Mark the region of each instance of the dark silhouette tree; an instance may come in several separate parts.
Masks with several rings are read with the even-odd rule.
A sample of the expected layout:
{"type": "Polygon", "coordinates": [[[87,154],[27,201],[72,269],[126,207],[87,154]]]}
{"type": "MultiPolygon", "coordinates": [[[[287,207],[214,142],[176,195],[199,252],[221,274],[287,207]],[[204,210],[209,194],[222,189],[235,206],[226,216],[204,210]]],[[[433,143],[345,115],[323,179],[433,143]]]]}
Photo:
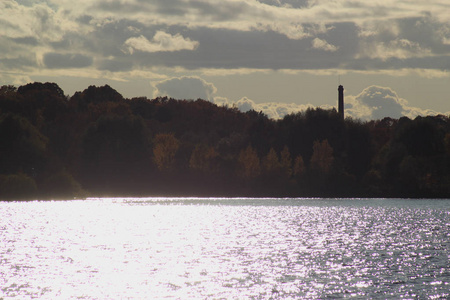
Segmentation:
{"type": "Polygon", "coordinates": [[[22,173],[17,173],[19,174],[0,175],[0,200],[15,200],[13,201],[22,200],[29,200],[36,199],[37,191],[37,187],[36,183],[34,179],[27,175],[22,173]]]}
{"type": "Polygon", "coordinates": [[[194,149],[191,155],[189,162],[189,167],[193,170],[198,171],[204,174],[216,173],[217,169],[216,162],[218,155],[214,148],[205,144],[198,144],[194,149]]]}
{"type": "Polygon", "coordinates": [[[146,171],[142,168],[148,168],[150,142],[148,128],[141,118],[132,116],[117,116],[114,115],[100,118],[87,129],[82,141],[82,153],[84,180],[84,184],[92,188],[98,188],[103,192],[113,191],[119,188],[123,188],[137,182],[140,174],[146,171]]]}
{"type": "Polygon", "coordinates": [[[28,175],[32,176],[42,172],[45,167],[48,139],[38,131],[38,129],[34,126],[25,118],[9,113],[0,115],[0,174],[12,174],[22,172],[28,175]]]}
{"type": "Polygon", "coordinates": [[[310,163],[310,167],[312,171],[327,175],[331,172],[334,160],[333,149],[329,144],[328,140],[324,140],[320,142],[316,140],[313,145],[313,152],[310,163]]]}

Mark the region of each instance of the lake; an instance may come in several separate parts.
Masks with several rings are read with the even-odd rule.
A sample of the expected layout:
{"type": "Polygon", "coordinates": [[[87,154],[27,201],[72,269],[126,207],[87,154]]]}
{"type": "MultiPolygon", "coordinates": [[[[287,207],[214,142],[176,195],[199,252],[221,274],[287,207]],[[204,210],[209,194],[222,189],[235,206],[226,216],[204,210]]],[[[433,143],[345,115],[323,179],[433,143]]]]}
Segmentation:
{"type": "Polygon", "coordinates": [[[133,198],[101,198],[73,201],[47,202],[0,202],[0,299],[223,299],[337,299],[341,298],[364,299],[370,298],[393,299],[446,299],[450,297],[450,200],[358,199],[263,199],[133,198]]]}

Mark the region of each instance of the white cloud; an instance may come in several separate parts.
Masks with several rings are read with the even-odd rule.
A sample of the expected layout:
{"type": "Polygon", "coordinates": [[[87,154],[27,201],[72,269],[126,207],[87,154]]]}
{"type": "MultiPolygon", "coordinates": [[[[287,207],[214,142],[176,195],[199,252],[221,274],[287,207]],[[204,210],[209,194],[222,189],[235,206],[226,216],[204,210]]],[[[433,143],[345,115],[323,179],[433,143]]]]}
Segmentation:
{"type": "MultiPolygon", "coordinates": [[[[33,78],[71,76],[85,80],[89,78],[104,78],[133,81],[138,73],[158,73],[156,78],[142,80],[161,80],[158,76],[164,77],[199,74],[203,76],[228,76],[273,70],[282,70],[287,73],[306,71],[314,75],[347,72],[405,77],[414,74],[428,78],[449,78],[450,36],[450,2],[446,0],[409,0],[405,1],[385,0],[374,1],[358,0],[222,0],[157,0],[153,1],[131,0],[1,0],[0,5],[0,73],[9,74],[20,82],[25,75],[33,78]],[[184,72],[173,71],[180,67],[184,72]]],[[[165,93],[177,98],[197,98],[214,99],[214,88],[198,79],[178,90],[174,85],[181,86],[189,80],[170,81],[155,83],[157,95],[165,93]]],[[[263,104],[248,99],[241,102],[276,118],[297,109],[297,105],[269,103],[263,104]]],[[[365,104],[361,106],[354,102],[354,114],[369,118],[380,110],[365,104]]],[[[416,114],[418,110],[400,104],[402,113],[416,114]]],[[[447,95],[447,88],[439,87],[439,94],[447,95]]],[[[267,91],[271,86],[255,87],[267,91]]],[[[288,99],[296,99],[294,93],[288,99]]]]}
{"type": "Polygon", "coordinates": [[[432,110],[409,106],[408,101],[405,99],[399,97],[395,91],[388,87],[373,86],[369,86],[356,96],[345,96],[345,115],[364,120],[373,120],[382,119],[386,117],[397,118],[404,116],[411,118],[415,118],[419,115],[436,115],[439,113],[432,110]]]}
{"type": "Polygon", "coordinates": [[[299,69],[325,70],[338,67],[356,70],[367,69],[383,70],[393,68],[388,59],[397,59],[395,69],[412,68],[442,70],[449,69],[442,63],[450,54],[449,42],[450,2],[443,0],[432,0],[425,2],[419,0],[403,1],[386,0],[378,1],[348,0],[337,1],[311,0],[247,0],[243,1],[229,0],[174,0],[170,1],[102,0],[95,1],[43,0],[23,1],[5,0],[0,2],[0,36],[7,40],[4,44],[13,44],[12,39],[34,39],[38,46],[22,45],[18,52],[13,46],[0,46],[0,56],[10,56],[16,53],[37,53],[40,58],[45,53],[80,53],[91,56],[95,61],[109,62],[108,70],[117,72],[127,68],[147,68],[155,65],[172,67],[179,66],[191,69],[207,68],[214,69],[234,68],[299,69]],[[156,60],[148,60],[143,54],[123,58],[123,51],[130,53],[155,53],[156,60]],[[181,50],[187,50],[198,55],[177,54],[181,50]],[[124,59],[113,65],[114,58],[124,59]],[[177,34],[169,34],[176,30],[177,34]]]}
{"type": "Polygon", "coordinates": [[[313,48],[330,52],[334,52],[338,50],[340,48],[328,43],[327,41],[317,38],[315,38],[312,42],[312,44],[313,48]]]}
{"type": "Polygon", "coordinates": [[[185,38],[179,34],[173,35],[167,33],[162,31],[157,31],[151,41],[150,41],[142,35],[138,37],[134,37],[130,38],[125,41],[124,45],[129,53],[132,54],[135,50],[143,52],[171,52],[185,50],[194,50],[198,47],[199,43],[197,41],[193,41],[188,38],[185,38]]]}
{"type": "Polygon", "coordinates": [[[217,105],[220,106],[230,106],[234,105],[225,97],[217,96],[213,98],[212,102],[217,105]]]}
{"type": "Polygon", "coordinates": [[[390,58],[394,58],[405,59],[415,57],[425,57],[431,55],[432,51],[428,48],[424,48],[417,42],[413,42],[406,39],[401,39],[397,38],[388,42],[375,41],[367,42],[362,42],[361,53],[357,56],[362,57],[368,57],[374,59],[378,58],[384,61],[390,58]]]}
{"type": "Polygon", "coordinates": [[[309,108],[313,108],[314,106],[310,104],[306,104],[284,103],[275,102],[257,103],[248,97],[244,97],[235,102],[233,102],[223,97],[215,97],[213,102],[218,105],[224,105],[233,106],[237,108],[243,112],[247,112],[251,110],[264,113],[266,115],[270,118],[275,119],[281,119],[285,116],[292,113],[296,113],[305,110],[309,108]]]}
{"type": "MultiPolygon", "coordinates": [[[[420,115],[424,116],[431,115],[436,115],[440,113],[429,109],[423,109],[416,107],[409,106],[408,101],[399,97],[395,91],[388,87],[373,86],[369,86],[356,96],[350,95],[345,95],[345,115],[356,119],[360,119],[365,121],[381,119],[389,117],[398,119],[403,116],[414,118],[420,115]]],[[[215,97],[213,102],[219,105],[236,106],[240,111],[245,112],[252,110],[266,114],[269,118],[276,119],[281,119],[289,114],[305,111],[309,108],[316,108],[316,106],[309,104],[283,103],[276,102],[258,103],[251,99],[244,97],[234,103],[223,97],[215,97]]],[[[326,109],[334,109],[329,105],[323,105],[319,108],[326,109]]]]}
{"type": "Polygon", "coordinates": [[[252,100],[246,97],[244,97],[234,103],[237,108],[241,111],[243,112],[247,112],[251,110],[257,110],[256,103],[252,100]]]}
{"type": "Polygon", "coordinates": [[[216,87],[212,84],[199,77],[195,76],[182,76],[156,82],[152,84],[155,89],[152,97],[165,96],[171,97],[177,99],[196,99],[200,98],[206,100],[212,100],[214,95],[217,91],[216,87]]]}

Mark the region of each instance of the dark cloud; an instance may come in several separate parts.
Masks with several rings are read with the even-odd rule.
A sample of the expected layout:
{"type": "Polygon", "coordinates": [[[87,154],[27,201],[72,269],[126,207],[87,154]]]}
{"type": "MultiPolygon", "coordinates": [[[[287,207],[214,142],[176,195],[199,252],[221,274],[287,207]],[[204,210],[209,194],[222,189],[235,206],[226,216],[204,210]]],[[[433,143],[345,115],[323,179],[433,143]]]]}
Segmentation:
{"type": "Polygon", "coordinates": [[[105,57],[122,57],[126,55],[123,50],[123,46],[126,40],[132,37],[138,36],[142,34],[150,38],[155,34],[156,30],[160,26],[146,26],[139,22],[132,20],[123,19],[116,21],[106,22],[102,24],[98,24],[92,32],[85,36],[80,36],[83,40],[83,47],[87,50],[105,57]]]}
{"type": "Polygon", "coordinates": [[[286,7],[286,6],[294,8],[303,8],[308,6],[309,5],[309,1],[307,0],[256,0],[261,3],[262,3],[279,7],[282,6],[286,7]]]}
{"type": "Polygon", "coordinates": [[[84,15],[80,15],[82,16],[75,18],[77,19],[75,20],[81,24],[87,25],[91,23],[90,22],[94,19],[92,16],[85,14],[84,15]]]}
{"type": "MultiPolygon", "coordinates": [[[[193,70],[205,68],[216,69],[237,69],[241,68],[264,69],[320,70],[333,69],[362,70],[427,69],[448,71],[450,67],[450,26],[441,18],[421,10],[416,12],[408,5],[412,17],[384,18],[389,4],[380,5],[375,8],[373,4],[344,1],[339,5],[325,1],[290,0],[226,1],[217,2],[210,0],[133,0],[101,0],[87,4],[81,1],[76,9],[67,3],[59,8],[47,1],[11,1],[10,12],[0,17],[0,25],[9,36],[3,37],[9,45],[0,45],[0,58],[5,66],[7,60],[20,57],[28,57],[44,51],[44,64],[49,68],[78,68],[94,66],[100,70],[117,71],[126,71],[132,68],[177,67],[193,70]],[[27,22],[14,21],[7,15],[23,14],[27,22]],[[364,16],[371,16],[367,22],[355,12],[362,12],[364,16]],[[70,18],[64,23],[64,17],[70,18]]],[[[390,16],[402,15],[396,10],[391,10],[390,16]]]]}
{"type": "Polygon", "coordinates": [[[444,37],[450,38],[450,34],[448,24],[443,24],[432,19],[429,15],[425,15],[424,17],[408,18],[397,20],[398,27],[400,31],[397,38],[404,39],[418,43],[421,47],[430,49],[434,53],[439,55],[444,54],[449,54],[450,50],[450,44],[443,43],[444,37]]]}
{"type": "Polygon", "coordinates": [[[35,59],[31,59],[30,57],[20,56],[12,58],[0,58],[0,69],[5,70],[13,69],[22,70],[30,68],[35,67],[37,67],[35,59]]]}
{"type": "Polygon", "coordinates": [[[243,15],[252,15],[252,8],[247,2],[243,1],[230,2],[226,3],[224,2],[220,4],[202,1],[189,1],[189,8],[197,10],[197,13],[211,20],[218,21],[227,21],[239,19],[238,18],[243,15]]]}
{"type": "Polygon", "coordinates": [[[91,66],[93,62],[93,58],[80,54],[69,54],[49,53],[44,54],[44,63],[47,67],[51,69],[66,68],[82,68],[91,66]]]}
{"type": "Polygon", "coordinates": [[[16,38],[12,38],[11,40],[18,44],[20,44],[32,46],[37,46],[39,44],[38,40],[34,37],[20,37],[16,38]]]}
{"type": "Polygon", "coordinates": [[[398,70],[410,68],[413,69],[424,69],[446,71],[450,71],[450,56],[443,55],[439,56],[426,57],[398,58],[390,58],[386,59],[372,58],[363,58],[351,60],[346,61],[342,68],[349,70],[398,70]]]}
{"type": "Polygon", "coordinates": [[[104,70],[114,72],[122,72],[132,70],[133,66],[132,62],[128,60],[112,59],[101,59],[96,67],[100,70],[104,70]]]}
{"type": "MultiPolygon", "coordinates": [[[[176,16],[180,17],[186,14],[186,9],[187,5],[185,1],[177,0],[173,0],[169,1],[165,0],[155,0],[151,1],[152,5],[153,5],[152,10],[159,14],[167,16],[176,16]]],[[[149,1],[145,0],[137,0],[138,3],[142,5],[147,5],[149,1]]]]}
{"type": "Polygon", "coordinates": [[[121,0],[113,0],[109,1],[97,1],[92,5],[91,9],[104,12],[108,12],[129,13],[136,13],[140,12],[145,11],[147,6],[148,6],[148,3],[142,2],[125,2],[121,0]]]}
{"type": "MultiPolygon", "coordinates": [[[[199,43],[196,51],[186,51],[174,53],[154,53],[136,54],[134,57],[145,65],[153,65],[174,67],[179,66],[189,69],[204,68],[222,68],[226,69],[235,68],[280,69],[316,69],[337,68],[346,60],[353,56],[357,50],[357,28],[349,23],[334,24],[333,29],[319,37],[336,47],[337,51],[317,51],[313,46],[314,37],[297,40],[290,39],[284,35],[273,31],[262,31],[252,32],[201,27],[186,31],[184,36],[199,43]]],[[[176,32],[176,28],[170,28],[176,32]]]]}

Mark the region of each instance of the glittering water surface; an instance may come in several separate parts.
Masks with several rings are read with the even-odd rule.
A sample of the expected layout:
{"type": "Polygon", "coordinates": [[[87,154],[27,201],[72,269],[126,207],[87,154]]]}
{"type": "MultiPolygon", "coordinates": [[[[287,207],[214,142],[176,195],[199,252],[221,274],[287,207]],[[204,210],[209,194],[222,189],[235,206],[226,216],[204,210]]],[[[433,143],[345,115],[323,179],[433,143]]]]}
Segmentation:
{"type": "Polygon", "coordinates": [[[320,299],[328,298],[437,299],[450,298],[450,200],[342,199],[176,199],[89,199],[84,201],[9,203],[0,203],[0,298],[87,299],[144,299],[148,298],[203,299],[320,299]]]}

